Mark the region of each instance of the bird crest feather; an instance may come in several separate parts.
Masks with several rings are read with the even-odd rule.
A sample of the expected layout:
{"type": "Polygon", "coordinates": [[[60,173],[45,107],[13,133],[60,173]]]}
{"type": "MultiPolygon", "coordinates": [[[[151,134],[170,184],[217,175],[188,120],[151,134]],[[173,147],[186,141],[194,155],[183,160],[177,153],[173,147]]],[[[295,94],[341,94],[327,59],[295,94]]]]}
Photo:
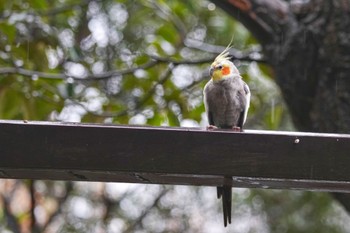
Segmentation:
{"type": "Polygon", "coordinates": [[[233,38],[232,38],[228,46],[215,58],[214,62],[217,63],[221,62],[227,60],[225,61],[230,61],[230,55],[229,51],[232,47],[231,44],[232,46],[232,42],[233,38]]]}

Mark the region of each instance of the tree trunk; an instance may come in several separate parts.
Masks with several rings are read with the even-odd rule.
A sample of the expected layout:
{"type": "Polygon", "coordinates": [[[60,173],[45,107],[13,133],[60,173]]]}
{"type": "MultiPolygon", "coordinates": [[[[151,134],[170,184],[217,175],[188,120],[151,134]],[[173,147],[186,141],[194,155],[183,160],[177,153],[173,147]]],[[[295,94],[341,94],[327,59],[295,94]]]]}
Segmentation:
{"type": "Polygon", "coordinates": [[[284,33],[285,37],[280,38],[280,45],[270,49],[269,59],[276,73],[277,81],[282,91],[293,118],[294,122],[298,129],[306,131],[350,133],[350,29],[350,17],[348,5],[344,5],[345,1],[330,0],[317,2],[309,8],[310,12],[299,16],[297,22],[295,29],[284,33]]]}
{"type": "MultiPolygon", "coordinates": [[[[310,0],[306,1],[292,0],[288,1],[276,0],[211,0],[218,6],[246,26],[261,44],[266,59],[273,69],[276,81],[281,89],[295,125],[300,131],[350,133],[350,0],[310,0]]],[[[335,196],[350,212],[350,196],[346,194],[336,194],[335,196]]]]}
{"type": "Polygon", "coordinates": [[[276,80],[280,87],[297,129],[305,131],[349,133],[350,129],[350,11],[350,0],[325,0],[296,1],[266,0],[232,0],[228,1],[212,0],[216,4],[245,25],[260,42],[267,60],[274,70],[276,80]]]}

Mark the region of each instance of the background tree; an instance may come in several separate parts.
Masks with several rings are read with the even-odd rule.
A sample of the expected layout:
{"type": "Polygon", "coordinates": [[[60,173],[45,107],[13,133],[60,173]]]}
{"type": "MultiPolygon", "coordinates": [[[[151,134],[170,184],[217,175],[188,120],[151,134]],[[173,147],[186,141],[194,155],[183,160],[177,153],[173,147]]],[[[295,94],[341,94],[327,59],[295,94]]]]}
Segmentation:
{"type": "MultiPolygon", "coordinates": [[[[268,63],[274,71],[274,76],[282,91],[292,117],[294,124],[300,131],[350,133],[350,68],[348,64],[348,54],[350,47],[349,14],[349,1],[339,1],[335,0],[325,1],[312,0],[308,1],[300,1],[296,0],[286,1],[275,0],[271,1],[257,1],[253,0],[235,1],[228,1],[212,0],[220,7],[243,23],[261,44],[264,56],[268,63]]],[[[350,196],[338,193],[334,196],[350,211],[350,196]]]]}
{"type": "Polygon", "coordinates": [[[243,23],[261,44],[264,56],[268,63],[274,70],[276,80],[280,87],[289,109],[294,123],[298,129],[306,131],[350,133],[350,120],[349,116],[350,110],[350,72],[348,62],[349,43],[350,33],[348,29],[349,25],[349,2],[333,0],[329,1],[319,1],[315,0],[305,1],[292,0],[288,1],[275,0],[271,1],[237,0],[227,1],[213,0],[216,4],[243,23]]]}
{"type": "MultiPolygon", "coordinates": [[[[181,126],[206,126],[201,90],[208,78],[208,66],[215,56],[225,48],[232,38],[234,47],[231,51],[236,63],[252,90],[252,103],[247,124],[247,128],[289,130],[297,129],[305,131],[349,132],[349,81],[346,77],[347,69],[348,8],[347,1],[334,0],[326,1],[233,0],[229,1],[161,1],[154,0],[128,1],[96,0],[26,1],[19,0],[0,2],[0,119],[46,120],[128,124],[139,124],[181,126]],[[286,102],[282,99],[280,89],[286,102]]],[[[215,188],[201,187],[46,181],[24,181],[2,180],[0,184],[2,210],[0,214],[1,230],[15,232],[222,232],[349,232],[349,215],[325,193],[244,189],[234,189],[234,208],[233,225],[223,230],[220,204],[215,198],[215,188]]]]}

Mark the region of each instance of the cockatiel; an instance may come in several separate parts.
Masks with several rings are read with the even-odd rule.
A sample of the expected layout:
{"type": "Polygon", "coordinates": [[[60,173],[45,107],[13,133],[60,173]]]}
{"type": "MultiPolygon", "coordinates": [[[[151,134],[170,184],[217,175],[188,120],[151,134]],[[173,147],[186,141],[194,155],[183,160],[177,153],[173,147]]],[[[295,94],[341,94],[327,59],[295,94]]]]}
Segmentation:
{"type": "MultiPolygon", "coordinates": [[[[231,129],[239,132],[243,131],[243,124],[245,123],[250,102],[250,91],[248,85],[243,81],[237,68],[230,60],[229,51],[228,53],[229,47],[216,57],[209,70],[211,79],[205,86],[203,91],[205,107],[209,123],[208,129],[213,129],[217,128],[226,129],[231,129]]],[[[227,226],[227,222],[231,223],[231,211],[232,189],[231,185],[224,185],[217,188],[217,192],[218,198],[222,198],[223,205],[224,225],[227,226]]]]}

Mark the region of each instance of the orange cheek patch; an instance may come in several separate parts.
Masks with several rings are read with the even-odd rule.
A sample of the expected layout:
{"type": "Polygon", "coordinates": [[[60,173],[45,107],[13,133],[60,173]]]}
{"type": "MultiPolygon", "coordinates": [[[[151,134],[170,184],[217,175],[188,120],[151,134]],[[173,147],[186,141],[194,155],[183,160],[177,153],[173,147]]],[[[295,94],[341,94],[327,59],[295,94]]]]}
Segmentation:
{"type": "Polygon", "coordinates": [[[230,68],[228,67],[223,67],[221,73],[222,71],[222,75],[228,75],[230,72],[230,68]]]}

